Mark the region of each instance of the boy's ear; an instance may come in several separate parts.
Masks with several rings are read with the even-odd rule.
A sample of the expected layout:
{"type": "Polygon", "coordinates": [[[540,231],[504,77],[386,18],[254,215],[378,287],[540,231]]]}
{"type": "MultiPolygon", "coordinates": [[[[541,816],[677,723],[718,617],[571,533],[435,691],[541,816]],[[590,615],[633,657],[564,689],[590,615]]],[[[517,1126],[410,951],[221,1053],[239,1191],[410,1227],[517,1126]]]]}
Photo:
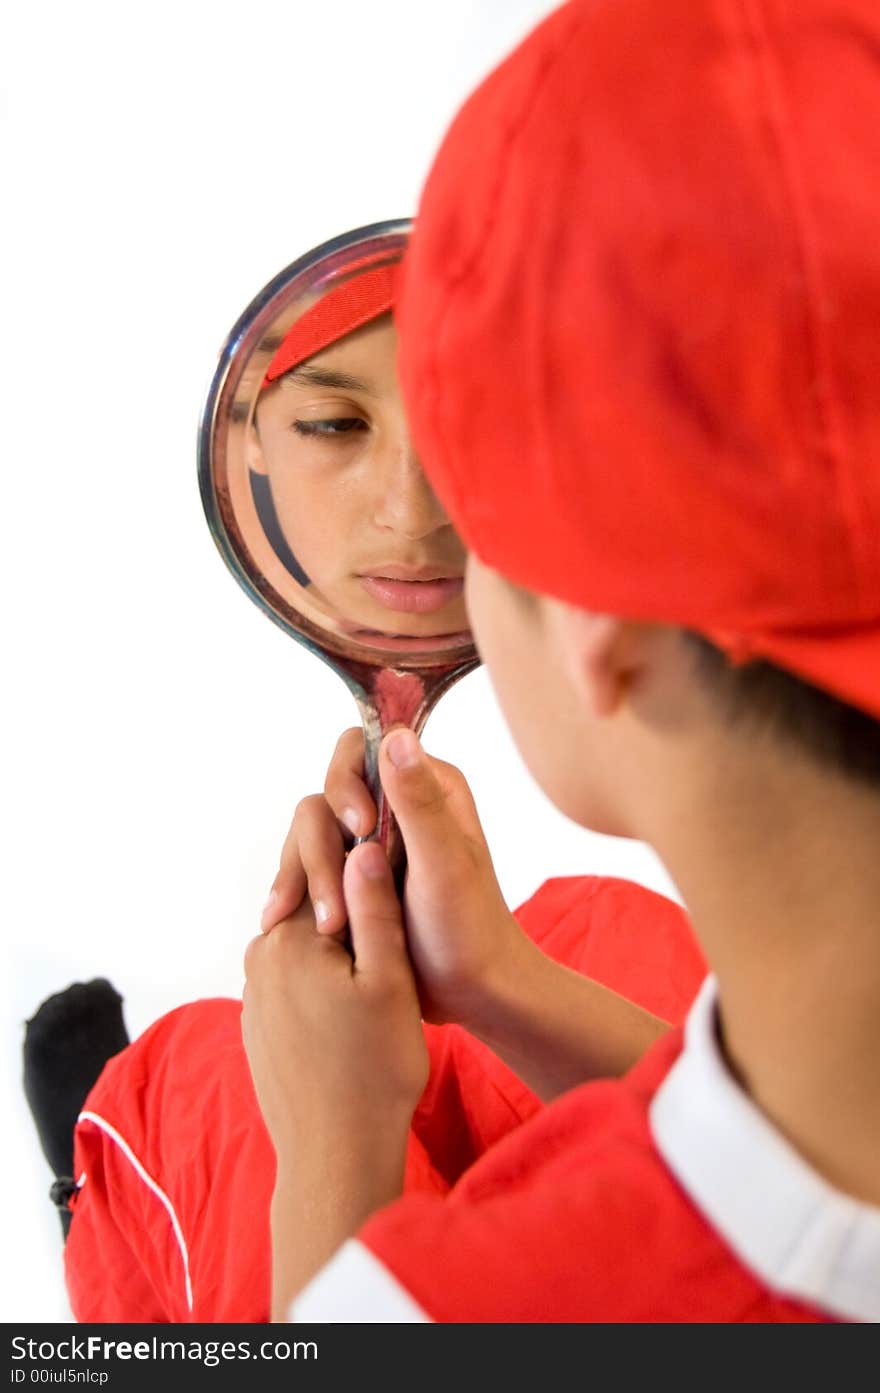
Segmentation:
{"type": "Polygon", "coordinates": [[[602,719],[616,714],[645,656],[645,626],[610,615],[590,612],[560,601],[549,601],[552,608],[550,620],[561,648],[562,662],[576,691],[592,715],[602,719]]]}
{"type": "Polygon", "coordinates": [[[246,460],[248,468],[251,472],[265,476],[268,472],[265,463],[256,422],[256,413],[247,426],[245,445],[246,460]]]}

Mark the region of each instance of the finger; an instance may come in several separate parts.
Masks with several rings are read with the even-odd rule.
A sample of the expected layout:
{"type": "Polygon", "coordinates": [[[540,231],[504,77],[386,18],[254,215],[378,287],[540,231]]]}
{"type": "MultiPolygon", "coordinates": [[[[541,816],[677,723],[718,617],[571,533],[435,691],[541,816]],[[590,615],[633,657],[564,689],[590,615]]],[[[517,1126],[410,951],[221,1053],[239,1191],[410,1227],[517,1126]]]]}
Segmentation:
{"type": "Polygon", "coordinates": [[[309,806],[303,810],[299,842],[299,855],[306,878],[309,898],[311,902],[318,932],[330,934],[340,931],[346,925],[346,913],[342,882],[346,850],[339,826],[325,798],[321,797],[309,801],[309,806]]]}
{"type": "Polygon", "coordinates": [[[332,811],[324,798],[314,794],[300,802],[282,852],[281,865],[262,915],[261,928],[266,933],[297,909],[307,893],[312,903],[316,925],[320,932],[333,933],[341,930],[346,921],[341,879],[345,848],[340,830],[332,811]]]}
{"type": "Polygon", "coordinates": [[[246,983],[251,980],[255,972],[259,954],[259,946],[264,939],[261,933],[249,941],[246,947],[243,963],[244,974],[246,983]]]}
{"type": "Polygon", "coordinates": [[[375,803],[364,780],[364,735],[362,729],[355,728],[345,731],[338,741],[328,769],[324,790],[326,798],[336,816],[353,836],[367,836],[375,827],[378,815],[375,803]]]}
{"type": "Polygon", "coordinates": [[[279,868],[262,911],[261,928],[263,932],[268,932],[300,903],[306,892],[307,882],[299,853],[299,834],[303,801],[297,806],[281,852],[279,868]]]}
{"type": "Polygon", "coordinates": [[[367,978],[381,980],[399,972],[402,967],[411,975],[405,937],[402,912],[386,853],[378,842],[365,842],[354,848],[349,855],[345,866],[344,887],[355,961],[355,971],[367,978]]]}

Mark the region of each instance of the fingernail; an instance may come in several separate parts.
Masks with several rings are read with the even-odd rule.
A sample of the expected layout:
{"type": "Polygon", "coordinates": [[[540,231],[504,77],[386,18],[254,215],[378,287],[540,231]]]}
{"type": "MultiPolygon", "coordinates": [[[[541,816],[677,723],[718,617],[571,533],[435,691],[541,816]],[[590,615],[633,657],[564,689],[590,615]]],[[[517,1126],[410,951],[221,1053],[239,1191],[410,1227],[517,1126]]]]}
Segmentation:
{"type": "Polygon", "coordinates": [[[382,847],[376,842],[364,843],[357,856],[357,870],[366,878],[372,880],[382,879],[386,875],[388,868],[388,863],[386,855],[382,847]]]}
{"type": "Polygon", "coordinates": [[[417,763],[419,756],[419,743],[414,733],[410,730],[402,729],[390,735],[386,749],[388,756],[393,765],[398,768],[411,767],[417,763]]]}
{"type": "Polygon", "coordinates": [[[353,835],[358,836],[360,827],[360,818],[358,813],[355,809],[348,807],[343,810],[341,814],[341,820],[353,835]]]}
{"type": "Polygon", "coordinates": [[[313,907],[317,924],[324,924],[330,917],[331,911],[329,905],[323,900],[319,899],[314,901],[313,907]]]}
{"type": "Polygon", "coordinates": [[[277,892],[274,889],[269,895],[267,900],[263,908],[261,918],[261,924],[264,928],[272,921],[273,911],[278,900],[277,892]]]}

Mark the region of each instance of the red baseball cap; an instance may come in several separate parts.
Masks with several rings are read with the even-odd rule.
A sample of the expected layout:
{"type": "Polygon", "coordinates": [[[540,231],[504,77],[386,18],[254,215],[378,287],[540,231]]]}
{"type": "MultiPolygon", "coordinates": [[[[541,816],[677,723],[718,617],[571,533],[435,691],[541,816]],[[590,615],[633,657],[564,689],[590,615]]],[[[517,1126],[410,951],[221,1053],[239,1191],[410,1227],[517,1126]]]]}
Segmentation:
{"type": "Polygon", "coordinates": [[[456,117],[430,173],[407,258],[400,310],[402,384],[423,466],[461,535],[482,561],[524,586],[592,610],[681,625],[703,633],[739,662],[762,656],[880,719],[880,5],[874,0],[575,0],[548,18],[479,88],[456,117]]]}
{"type": "Polygon", "coordinates": [[[329,290],[303,313],[287,332],[269,365],[262,384],[265,388],[298,365],[391,309],[399,262],[381,264],[356,273],[329,290]]]}

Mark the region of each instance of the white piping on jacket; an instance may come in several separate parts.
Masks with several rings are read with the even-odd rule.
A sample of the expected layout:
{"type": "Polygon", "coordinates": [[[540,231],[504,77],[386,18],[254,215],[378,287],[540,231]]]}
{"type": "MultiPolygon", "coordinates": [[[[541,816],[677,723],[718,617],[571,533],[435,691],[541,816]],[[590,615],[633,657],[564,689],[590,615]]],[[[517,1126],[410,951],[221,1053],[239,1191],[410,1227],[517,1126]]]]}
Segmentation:
{"type": "Polygon", "coordinates": [[[93,1123],[116,1143],[140,1178],[162,1203],[168,1213],[183,1263],[187,1305],[190,1315],[193,1309],[192,1287],[190,1277],[188,1252],[181,1226],[172,1203],[167,1195],[147,1171],[123,1137],[106,1119],[90,1111],[84,1111],[79,1114],[78,1122],[89,1121],[93,1123]]]}

